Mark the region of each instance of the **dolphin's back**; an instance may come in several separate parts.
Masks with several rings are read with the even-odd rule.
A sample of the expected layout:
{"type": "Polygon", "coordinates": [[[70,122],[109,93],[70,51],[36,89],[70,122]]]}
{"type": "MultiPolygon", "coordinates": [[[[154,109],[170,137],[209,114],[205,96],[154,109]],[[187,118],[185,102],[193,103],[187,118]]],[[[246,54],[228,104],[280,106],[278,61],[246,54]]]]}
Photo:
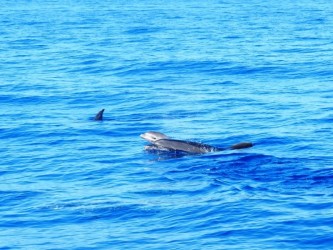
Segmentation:
{"type": "Polygon", "coordinates": [[[172,150],[182,151],[192,153],[204,153],[211,152],[220,151],[223,149],[218,148],[205,144],[195,142],[179,140],[169,139],[159,139],[161,140],[157,140],[154,144],[160,147],[166,148],[172,150]]]}

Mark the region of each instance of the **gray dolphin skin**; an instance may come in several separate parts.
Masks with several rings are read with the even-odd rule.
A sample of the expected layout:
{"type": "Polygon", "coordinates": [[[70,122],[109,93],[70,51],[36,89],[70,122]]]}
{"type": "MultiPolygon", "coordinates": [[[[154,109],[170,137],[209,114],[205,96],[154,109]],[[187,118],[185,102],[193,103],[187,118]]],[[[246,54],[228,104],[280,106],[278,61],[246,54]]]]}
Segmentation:
{"type": "Polygon", "coordinates": [[[153,144],[152,145],[146,146],[145,149],[148,150],[174,151],[180,151],[195,154],[201,154],[210,152],[214,152],[221,151],[229,149],[239,149],[248,148],[253,146],[253,144],[249,142],[242,142],[231,146],[227,148],[222,148],[211,146],[206,144],[188,141],[172,139],[164,134],[159,132],[150,131],[140,135],[140,137],[153,144]]]}
{"type": "Polygon", "coordinates": [[[103,114],[105,109],[103,109],[99,111],[94,118],[95,121],[102,121],[103,119],[103,114]]]}

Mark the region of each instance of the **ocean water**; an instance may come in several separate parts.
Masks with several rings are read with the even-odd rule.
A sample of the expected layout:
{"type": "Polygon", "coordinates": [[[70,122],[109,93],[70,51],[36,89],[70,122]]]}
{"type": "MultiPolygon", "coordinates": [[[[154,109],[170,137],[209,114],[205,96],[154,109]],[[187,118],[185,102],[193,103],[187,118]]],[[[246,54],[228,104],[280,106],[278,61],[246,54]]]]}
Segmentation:
{"type": "Polygon", "coordinates": [[[273,1],[209,0],[205,1],[91,0],[70,1],[4,0],[0,2],[0,224],[0,249],[316,249],[333,249],[333,147],[332,132],[333,110],[333,4],[327,0],[273,1]],[[178,157],[168,154],[152,154],[142,150],[146,143],[138,135],[150,130],[162,132],[174,138],[201,142],[223,147],[242,141],[251,141],[256,145],[248,149],[178,157]],[[104,122],[93,121],[94,115],[102,108],[106,109],[104,122]]]}

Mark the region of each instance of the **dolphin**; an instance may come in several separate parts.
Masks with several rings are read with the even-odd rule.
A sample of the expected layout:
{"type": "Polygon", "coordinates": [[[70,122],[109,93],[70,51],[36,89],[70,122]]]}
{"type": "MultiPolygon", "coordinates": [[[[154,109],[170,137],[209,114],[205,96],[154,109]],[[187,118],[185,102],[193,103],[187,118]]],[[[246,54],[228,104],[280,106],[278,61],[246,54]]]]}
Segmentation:
{"type": "Polygon", "coordinates": [[[103,114],[105,109],[103,109],[99,111],[94,118],[95,121],[102,121],[103,119],[103,114]]]}
{"type": "Polygon", "coordinates": [[[146,146],[145,149],[148,150],[174,151],[180,151],[188,153],[197,154],[201,154],[210,152],[214,152],[226,150],[231,149],[240,149],[252,147],[254,145],[250,142],[242,142],[231,146],[227,148],[222,148],[196,142],[180,140],[172,139],[164,134],[159,132],[150,131],[140,135],[140,137],[153,144],[152,145],[146,146]]]}

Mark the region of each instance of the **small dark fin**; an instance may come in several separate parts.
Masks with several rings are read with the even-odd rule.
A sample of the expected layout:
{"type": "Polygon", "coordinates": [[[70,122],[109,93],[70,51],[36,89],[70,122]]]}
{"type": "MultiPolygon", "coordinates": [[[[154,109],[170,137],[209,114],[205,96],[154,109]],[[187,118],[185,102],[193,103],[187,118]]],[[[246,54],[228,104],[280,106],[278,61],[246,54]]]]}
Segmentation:
{"type": "Polygon", "coordinates": [[[249,142],[240,142],[242,143],[238,143],[236,144],[231,146],[230,148],[233,149],[239,149],[248,148],[253,146],[253,143],[249,142]]]}
{"type": "Polygon", "coordinates": [[[94,119],[96,121],[102,121],[103,119],[103,114],[105,109],[103,109],[97,113],[94,119]]]}

